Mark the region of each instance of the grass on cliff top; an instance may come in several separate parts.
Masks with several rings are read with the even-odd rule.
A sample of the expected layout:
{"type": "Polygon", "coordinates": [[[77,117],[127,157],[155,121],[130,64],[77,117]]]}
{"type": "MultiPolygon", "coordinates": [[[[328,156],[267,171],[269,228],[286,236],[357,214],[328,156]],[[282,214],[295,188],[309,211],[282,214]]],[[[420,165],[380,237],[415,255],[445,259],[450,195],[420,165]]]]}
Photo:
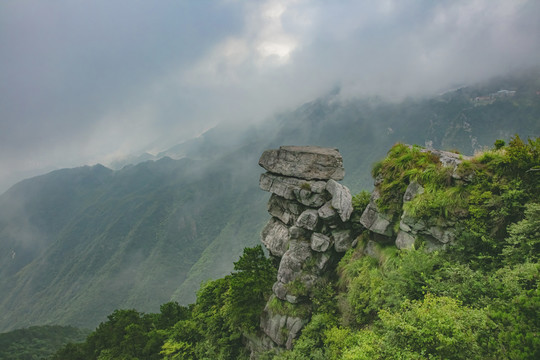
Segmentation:
{"type": "Polygon", "coordinates": [[[407,187],[411,182],[416,181],[422,184],[432,183],[433,184],[448,184],[452,181],[451,174],[451,170],[443,166],[436,155],[430,152],[423,152],[421,147],[415,145],[411,147],[404,144],[398,143],[391,148],[386,158],[375,164],[372,170],[372,176],[376,179],[380,179],[379,189],[380,197],[377,204],[380,210],[385,213],[394,214],[398,213],[402,206],[403,196],[407,187]]]}
{"type": "Polygon", "coordinates": [[[429,152],[422,152],[420,147],[397,144],[389,151],[388,156],[373,167],[372,174],[376,179],[381,179],[378,187],[380,195],[377,205],[382,212],[399,216],[403,205],[403,196],[410,182],[416,181],[424,187],[424,193],[417,196],[405,205],[405,210],[413,216],[420,218],[438,217],[448,219],[463,218],[470,215],[471,205],[482,203],[492,208],[502,201],[512,201],[504,198],[519,197],[519,192],[531,195],[540,193],[540,138],[529,139],[526,143],[516,135],[507,145],[501,140],[496,141],[494,148],[477,154],[471,160],[463,160],[454,171],[458,178],[453,177],[454,169],[442,165],[437,156],[429,152]],[[489,199],[493,203],[486,203],[489,199]]]}

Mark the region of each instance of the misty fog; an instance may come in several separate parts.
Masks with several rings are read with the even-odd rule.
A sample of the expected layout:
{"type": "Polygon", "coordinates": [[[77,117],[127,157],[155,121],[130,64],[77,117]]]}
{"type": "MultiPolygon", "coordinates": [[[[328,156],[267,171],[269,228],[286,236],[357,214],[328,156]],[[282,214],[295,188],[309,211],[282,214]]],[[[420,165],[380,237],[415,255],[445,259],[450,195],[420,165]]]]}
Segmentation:
{"type": "Polygon", "coordinates": [[[428,95],[540,63],[540,3],[533,1],[478,0],[448,1],[277,1],[156,2],[106,1],[80,2],[63,1],[47,2],[35,1],[0,2],[0,192],[18,180],[57,168],[99,163],[109,164],[124,157],[145,152],[156,154],[176,144],[199,135],[219,123],[231,121],[243,124],[259,122],[278,112],[297,107],[340,86],[342,99],[377,95],[396,102],[407,96],[428,95]]]}

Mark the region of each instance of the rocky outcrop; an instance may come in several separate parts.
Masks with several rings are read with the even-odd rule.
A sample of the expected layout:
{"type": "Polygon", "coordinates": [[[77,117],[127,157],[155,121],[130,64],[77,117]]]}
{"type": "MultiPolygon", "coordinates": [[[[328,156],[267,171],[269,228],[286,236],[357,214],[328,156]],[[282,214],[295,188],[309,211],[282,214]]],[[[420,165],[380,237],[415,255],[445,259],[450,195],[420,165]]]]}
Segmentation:
{"type": "Polygon", "coordinates": [[[326,148],[310,146],[282,146],[278,149],[266,150],[262,155],[258,164],[271,173],[283,175],[289,177],[299,177],[310,180],[314,179],[329,180],[327,179],[342,180],[345,174],[343,166],[343,160],[337,149],[326,148]]]}
{"type": "Polygon", "coordinates": [[[360,223],[369,230],[373,232],[390,238],[393,234],[392,220],[392,216],[388,214],[383,213],[379,210],[377,205],[377,201],[380,197],[380,193],[376,187],[373,192],[371,197],[370,202],[362,214],[360,219],[360,223]]]}
{"type": "MultiPolygon", "coordinates": [[[[262,241],[272,256],[280,258],[276,281],[272,288],[273,295],[268,302],[261,317],[261,330],[265,335],[255,342],[267,351],[273,347],[290,349],[304,326],[309,320],[313,290],[327,270],[348,250],[357,245],[359,232],[368,229],[363,239],[363,254],[382,260],[384,246],[394,243],[400,249],[412,249],[417,241],[423,242],[428,251],[440,248],[452,243],[456,235],[453,221],[439,217],[418,218],[406,210],[407,205],[390,213],[382,212],[378,205],[381,195],[380,188],[385,179],[379,176],[375,180],[375,186],[369,203],[362,213],[353,212],[352,197],[349,189],[336,181],[343,178],[344,172],[342,159],[337,150],[314,147],[298,147],[286,146],[276,150],[266,150],[258,163],[268,171],[260,176],[260,188],[272,194],[268,204],[268,212],[272,217],[262,232],[262,241]]],[[[439,161],[442,166],[451,168],[452,181],[466,182],[471,179],[458,173],[458,166],[464,157],[460,155],[442,151],[421,149],[422,153],[430,151],[435,162],[439,161]]],[[[425,191],[420,182],[412,181],[401,196],[404,206],[425,191]]]]}
{"type": "Polygon", "coordinates": [[[331,196],[331,204],[332,208],[336,210],[340,217],[343,222],[348,221],[353,211],[352,202],[352,196],[348,188],[338,183],[334,180],[330,179],[326,185],[326,189],[331,196]]]}
{"type": "MultiPolygon", "coordinates": [[[[362,215],[360,219],[360,223],[372,232],[379,235],[378,242],[395,241],[395,245],[400,249],[412,249],[416,241],[421,240],[425,245],[428,251],[438,249],[454,242],[456,235],[455,223],[451,221],[437,217],[424,219],[416,217],[406,210],[406,206],[403,206],[401,213],[396,215],[384,213],[379,210],[377,203],[380,197],[379,186],[383,179],[375,179],[375,186],[369,203],[362,215]]],[[[437,150],[422,149],[421,152],[429,152],[445,167],[450,167],[452,171],[452,178],[456,180],[465,181],[470,181],[470,178],[464,178],[457,173],[458,166],[463,160],[469,158],[458,154],[437,150]]],[[[417,181],[412,181],[407,187],[402,199],[404,205],[416,197],[424,192],[424,188],[417,181]]]]}
{"type": "Polygon", "coordinates": [[[281,258],[276,281],[272,288],[274,295],[268,303],[261,318],[261,329],[277,346],[291,348],[294,340],[308,320],[309,312],[303,311],[304,317],[291,316],[272,307],[271,303],[282,302],[288,304],[286,308],[295,307],[309,308],[311,291],[329,265],[355,244],[356,238],[350,219],[353,210],[350,190],[336,181],[342,179],[344,175],[343,160],[337,149],[332,149],[309,146],[303,147],[283,146],[278,149],[265,151],[261,157],[259,164],[268,171],[260,176],[260,188],[272,193],[268,205],[268,212],[272,217],[262,232],[262,241],[272,255],[281,258]]]}
{"type": "Polygon", "coordinates": [[[280,257],[284,255],[287,250],[289,242],[289,230],[286,225],[276,218],[274,216],[265,226],[262,232],[262,242],[272,255],[280,257]]]}

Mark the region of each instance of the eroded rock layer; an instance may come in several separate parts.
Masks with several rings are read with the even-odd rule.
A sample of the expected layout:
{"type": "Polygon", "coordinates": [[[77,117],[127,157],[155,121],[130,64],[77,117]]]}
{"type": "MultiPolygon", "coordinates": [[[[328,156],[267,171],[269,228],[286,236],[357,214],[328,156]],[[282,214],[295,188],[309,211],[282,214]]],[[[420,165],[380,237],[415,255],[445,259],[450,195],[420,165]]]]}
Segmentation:
{"type": "Polygon", "coordinates": [[[283,146],[278,149],[264,151],[258,163],[268,171],[260,176],[260,188],[272,194],[268,204],[268,211],[272,217],[262,232],[261,240],[271,254],[280,258],[277,280],[273,287],[273,295],[267,305],[261,318],[261,329],[277,346],[289,349],[305,324],[309,320],[310,298],[311,291],[329,265],[355,244],[356,236],[349,221],[353,210],[350,190],[336,181],[344,178],[344,171],[342,158],[337,149],[324,148],[311,146],[300,147],[292,146],[283,146]]]}

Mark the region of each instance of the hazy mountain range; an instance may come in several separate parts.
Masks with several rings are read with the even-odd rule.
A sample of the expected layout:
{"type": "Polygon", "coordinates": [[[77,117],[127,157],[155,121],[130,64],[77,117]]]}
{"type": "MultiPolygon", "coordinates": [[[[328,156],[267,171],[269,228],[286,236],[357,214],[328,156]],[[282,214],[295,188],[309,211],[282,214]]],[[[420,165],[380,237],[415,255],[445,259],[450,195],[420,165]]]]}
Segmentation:
{"type": "Polygon", "coordinates": [[[461,88],[427,99],[407,99],[396,104],[376,98],[343,100],[336,90],[293,111],[279,114],[260,125],[251,127],[219,126],[192,140],[169,149],[155,158],[149,154],[132,158],[145,161],[113,170],[100,165],[60,170],[19,182],[0,196],[0,304],[0,331],[38,324],[54,324],[94,327],[112,311],[119,308],[136,308],[141,311],[157,311],[159,305],[172,299],[184,303],[192,302],[201,282],[227,274],[244,247],[259,244],[259,233],[267,218],[266,209],[267,194],[258,189],[258,178],[262,170],[256,163],[263,150],[284,145],[318,145],[338,148],[343,156],[347,174],[343,182],[355,193],[363,189],[371,190],[370,167],[397,141],[444,149],[456,149],[467,155],[490,145],[497,139],[507,140],[516,133],[523,138],[540,135],[540,77],[537,71],[493,80],[487,83],[461,88]]]}

